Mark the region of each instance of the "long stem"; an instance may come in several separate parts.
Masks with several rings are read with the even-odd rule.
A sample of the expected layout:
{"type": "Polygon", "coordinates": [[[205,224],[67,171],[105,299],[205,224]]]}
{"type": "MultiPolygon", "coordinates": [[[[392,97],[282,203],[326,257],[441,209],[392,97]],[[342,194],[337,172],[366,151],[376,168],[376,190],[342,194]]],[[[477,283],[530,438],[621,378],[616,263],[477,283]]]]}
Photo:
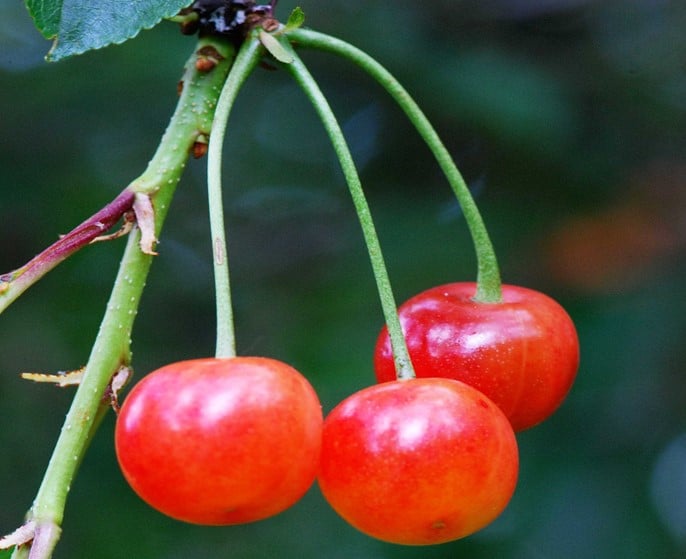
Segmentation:
{"type": "Polygon", "coordinates": [[[485,303],[501,301],[501,282],[499,269],[494,249],[482,218],[468,187],[450,155],[433,127],[419,107],[406,90],[391,73],[369,55],[346,42],[328,35],[310,30],[300,28],[286,31],[290,40],[300,45],[337,54],[355,63],[371,76],[386,90],[402,109],[432,152],[449,183],[460,205],[472,237],[477,257],[477,292],[474,299],[485,303]]]}
{"type": "Polygon", "coordinates": [[[378,290],[380,299],[392,346],[398,379],[414,378],[415,374],[409,355],[399,319],[396,304],[375,227],[372,218],[351,153],[339,124],[325,97],[312,76],[286,39],[282,37],[281,44],[292,57],[293,61],[287,65],[290,71],[309,99],[317,112],[328,134],[338,158],[352,197],[362,229],[378,290]]]}
{"type": "MultiPolygon", "coordinates": [[[[136,229],[135,234],[130,235],[109,302],[82,379],[64,423],[37,495],[28,516],[36,528],[29,559],[48,559],[58,539],[68,493],[77,470],[95,430],[103,408],[102,398],[114,373],[130,361],[130,338],[134,320],[152,259],[151,254],[144,253],[139,246],[140,230],[136,229]]],[[[182,93],[173,116],[155,154],[144,173],[129,186],[133,191],[150,197],[154,207],[154,233],[159,234],[175,189],[193,145],[201,134],[209,134],[218,93],[231,65],[234,50],[229,45],[215,41],[212,46],[222,53],[223,59],[210,73],[201,73],[195,69],[195,53],[190,59],[184,75],[182,93]]],[[[203,40],[201,47],[210,40],[203,40]]]]}
{"type": "Polygon", "coordinates": [[[221,358],[235,357],[236,353],[234,319],[230,283],[229,265],[224,220],[222,189],[222,150],[228,119],[239,90],[262,56],[262,48],[257,38],[251,38],[243,43],[225,83],[218,101],[208,149],[208,196],[214,267],[217,330],[216,349],[216,357],[221,358]]]}

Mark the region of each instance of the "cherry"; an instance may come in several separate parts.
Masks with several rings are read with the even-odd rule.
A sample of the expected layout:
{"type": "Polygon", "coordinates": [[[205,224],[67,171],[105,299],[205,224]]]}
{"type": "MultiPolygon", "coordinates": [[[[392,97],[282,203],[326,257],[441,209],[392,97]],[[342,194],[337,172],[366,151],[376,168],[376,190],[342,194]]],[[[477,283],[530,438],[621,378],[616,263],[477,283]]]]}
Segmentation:
{"type": "MultiPolygon", "coordinates": [[[[444,377],[460,380],[475,387],[486,395],[502,409],[516,431],[527,429],[549,417],[561,404],[573,383],[579,364],[579,343],[573,322],[563,308],[551,298],[535,290],[509,285],[502,285],[502,303],[481,303],[473,300],[476,289],[475,283],[454,283],[431,288],[411,298],[399,308],[399,316],[417,377],[444,377]]],[[[388,333],[385,327],[379,336],[375,350],[374,361],[377,380],[383,382],[396,377],[388,333]]]]}
{"type": "Polygon", "coordinates": [[[133,388],[123,404],[116,423],[115,442],[117,457],[124,475],[135,492],[152,507],[173,518],[195,524],[224,525],[257,521],[281,512],[299,500],[314,481],[318,465],[323,418],[320,403],[311,385],[298,371],[279,361],[258,357],[238,357],[225,359],[209,358],[178,362],[163,367],[149,374],[133,388]]]}
{"type": "Polygon", "coordinates": [[[335,407],[325,420],[318,483],[325,498],[346,521],[368,535],[387,542],[410,545],[438,544],[466,536],[486,526],[504,510],[514,492],[518,471],[518,448],[511,425],[500,409],[479,391],[461,382],[448,379],[431,378],[403,380],[374,385],[352,395],[335,407]]]}

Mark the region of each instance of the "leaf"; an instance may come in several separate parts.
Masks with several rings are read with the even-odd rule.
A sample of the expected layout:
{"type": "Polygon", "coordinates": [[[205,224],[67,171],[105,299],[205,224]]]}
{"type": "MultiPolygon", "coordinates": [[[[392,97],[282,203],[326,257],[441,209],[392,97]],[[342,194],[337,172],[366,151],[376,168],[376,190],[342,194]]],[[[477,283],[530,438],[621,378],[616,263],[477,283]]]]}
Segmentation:
{"type": "Polygon", "coordinates": [[[274,36],[261,29],[259,35],[259,39],[262,44],[277,61],[287,64],[293,63],[293,58],[284,48],[274,36]]]}
{"type": "Polygon", "coordinates": [[[45,38],[50,39],[54,38],[57,34],[59,25],[63,0],[25,0],[26,6],[37,28],[45,38]]]}
{"type": "Polygon", "coordinates": [[[295,29],[300,27],[304,24],[305,20],[305,12],[299,7],[295,7],[290,14],[286,24],[286,30],[295,29]]]}
{"type": "Polygon", "coordinates": [[[175,16],[181,9],[189,4],[191,0],[139,0],[133,1],[111,0],[25,0],[36,26],[45,37],[55,39],[47,58],[54,61],[112,44],[118,44],[136,36],[141,30],[152,28],[164,18],[175,16]]]}

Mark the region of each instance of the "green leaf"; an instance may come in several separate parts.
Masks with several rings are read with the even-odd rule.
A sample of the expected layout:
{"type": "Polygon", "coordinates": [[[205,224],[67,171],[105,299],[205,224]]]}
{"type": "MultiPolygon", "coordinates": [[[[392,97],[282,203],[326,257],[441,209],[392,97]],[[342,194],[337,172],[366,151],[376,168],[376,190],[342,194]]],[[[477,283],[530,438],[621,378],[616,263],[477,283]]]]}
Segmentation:
{"type": "Polygon", "coordinates": [[[37,28],[45,38],[50,39],[54,38],[57,34],[59,25],[63,0],[25,0],[26,6],[37,28]]]}
{"type": "Polygon", "coordinates": [[[133,1],[109,0],[25,0],[37,28],[47,38],[54,38],[54,43],[47,58],[54,61],[112,44],[118,44],[136,36],[141,30],[153,27],[163,19],[176,15],[180,9],[190,4],[190,0],[139,0],[133,1]]]}
{"type": "Polygon", "coordinates": [[[304,24],[305,20],[305,16],[304,11],[300,7],[296,7],[290,14],[286,24],[286,30],[295,29],[300,27],[304,24]]]}

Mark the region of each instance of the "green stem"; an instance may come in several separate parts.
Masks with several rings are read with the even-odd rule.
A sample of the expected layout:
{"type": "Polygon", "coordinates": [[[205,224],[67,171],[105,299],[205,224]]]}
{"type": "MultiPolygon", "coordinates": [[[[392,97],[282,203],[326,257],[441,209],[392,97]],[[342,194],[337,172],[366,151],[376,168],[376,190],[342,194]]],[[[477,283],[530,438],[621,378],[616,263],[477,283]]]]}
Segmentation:
{"type": "MultiPolygon", "coordinates": [[[[135,316],[153,256],[140,249],[141,230],[137,229],[129,237],[112,293],[81,382],[75,395],[28,518],[36,524],[36,532],[29,557],[33,559],[48,559],[58,539],[67,496],[77,470],[104,410],[103,397],[114,374],[130,362],[130,339],[135,316]]],[[[168,127],[146,171],[129,186],[134,192],[150,197],[154,210],[154,234],[159,235],[167,210],[189,154],[199,135],[209,134],[218,93],[231,65],[233,48],[213,40],[213,44],[225,59],[210,72],[202,74],[195,69],[195,54],[188,62],[184,76],[182,93],[168,127]]],[[[207,44],[209,40],[202,40],[200,46],[207,44]]]]}
{"type": "Polygon", "coordinates": [[[337,54],[355,63],[371,76],[386,90],[402,109],[432,152],[449,183],[461,207],[473,241],[477,259],[477,292],[474,299],[485,303],[498,302],[502,299],[500,273],[494,249],[482,218],[468,187],[450,155],[431,124],[417,104],[396,78],[374,59],[364,52],[346,42],[322,33],[304,29],[287,30],[288,38],[296,44],[337,54]]]}
{"type": "Polygon", "coordinates": [[[103,404],[102,399],[111,378],[120,367],[128,364],[130,360],[129,345],[133,321],[152,257],[143,253],[138,246],[139,232],[129,236],[127,245],[101,327],[91,352],[83,378],[78,388],[31,511],[31,518],[37,522],[48,520],[61,524],[65,500],[77,468],[93,432],[93,426],[103,404]]]}
{"type": "Polygon", "coordinates": [[[339,124],[326,99],[313,78],[286,38],[281,38],[281,44],[292,57],[293,61],[287,65],[290,71],[309,99],[317,112],[328,134],[340,163],[356,209],[368,251],[393,351],[398,379],[414,378],[415,374],[409,355],[399,319],[396,304],[376,231],[353,159],[339,124]]]}
{"type": "Polygon", "coordinates": [[[215,117],[208,149],[208,196],[214,267],[217,330],[216,357],[221,358],[236,357],[235,333],[228,258],[224,219],[222,189],[222,150],[228,119],[234,103],[240,89],[261,58],[263,51],[258,40],[254,37],[244,42],[237,56],[220,95],[215,112],[215,117]]]}

